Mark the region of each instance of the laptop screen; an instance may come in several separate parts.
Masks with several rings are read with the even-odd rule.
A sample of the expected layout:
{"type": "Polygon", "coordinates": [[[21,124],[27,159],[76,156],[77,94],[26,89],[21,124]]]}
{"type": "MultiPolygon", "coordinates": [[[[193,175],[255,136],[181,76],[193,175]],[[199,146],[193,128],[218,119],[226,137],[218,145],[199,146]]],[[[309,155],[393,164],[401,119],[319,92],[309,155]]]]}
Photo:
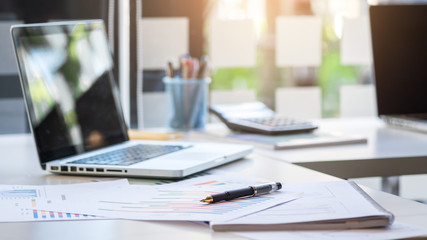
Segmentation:
{"type": "Polygon", "coordinates": [[[63,23],[23,25],[12,28],[12,32],[18,63],[20,70],[21,80],[31,126],[35,138],[40,160],[43,167],[49,161],[101,148],[128,140],[127,131],[123,118],[117,89],[112,74],[113,62],[106,37],[103,23],[99,21],[88,21],[84,22],[73,22],[63,23]]]}
{"type": "Polygon", "coordinates": [[[426,96],[427,82],[427,5],[379,5],[370,7],[370,16],[375,77],[377,96],[378,111],[379,115],[402,114],[423,113],[427,113],[427,96],[426,96]]]}

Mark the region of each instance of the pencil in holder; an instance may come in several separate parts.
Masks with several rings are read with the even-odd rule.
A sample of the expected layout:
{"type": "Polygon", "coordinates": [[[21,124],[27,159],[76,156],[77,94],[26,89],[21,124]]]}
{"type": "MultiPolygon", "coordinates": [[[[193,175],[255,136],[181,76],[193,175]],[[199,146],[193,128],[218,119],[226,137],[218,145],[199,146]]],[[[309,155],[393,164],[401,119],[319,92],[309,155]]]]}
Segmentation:
{"type": "Polygon", "coordinates": [[[198,79],[184,79],[176,77],[175,78],[165,77],[163,80],[165,86],[167,98],[167,123],[169,128],[179,131],[188,131],[194,129],[204,129],[208,116],[208,91],[211,80],[210,78],[198,79]]]}

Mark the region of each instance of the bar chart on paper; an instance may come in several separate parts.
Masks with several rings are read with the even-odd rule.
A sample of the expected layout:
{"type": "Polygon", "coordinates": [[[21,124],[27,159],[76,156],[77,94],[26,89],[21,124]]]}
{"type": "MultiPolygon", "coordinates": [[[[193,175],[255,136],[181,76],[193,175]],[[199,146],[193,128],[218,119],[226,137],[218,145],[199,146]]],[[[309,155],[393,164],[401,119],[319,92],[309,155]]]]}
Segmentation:
{"type": "Polygon", "coordinates": [[[0,199],[17,199],[34,198],[38,196],[36,189],[13,189],[9,190],[4,190],[0,191],[0,199]]]}
{"type": "Polygon", "coordinates": [[[261,203],[271,201],[274,197],[262,196],[264,197],[247,198],[237,199],[233,201],[224,202],[220,204],[206,204],[200,203],[200,199],[209,194],[213,194],[209,192],[179,191],[167,190],[159,190],[158,195],[149,200],[134,202],[100,201],[99,204],[104,207],[99,209],[103,211],[112,211],[130,213],[164,214],[179,214],[183,215],[196,214],[223,215],[238,210],[251,207],[261,203]]]}
{"type": "MultiPolygon", "coordinates": [[[[46,193],[43,187],[37,186],[1,186],[0,193],[0,212],[3,212],[0,216],[0,222],[30,221],[40,221],[63,220],[93,219],[98,219],[100,218],[92,215],[67,213],[42,210],[36,210],[40,201],[45,201],[48,205],[49,201],[46,197],[46,193]]],[[[66,199],[66,195],[60,195],[60,199],[66,199]]]]}
{"type": "Polygon", "coordinates": [[[241,198],[230,201],[226,201],[214,204],[207,204],[199,201],[208,195],[252,184],[244,180],[231,176],[223,176],[209,175],[169,184],[155,188],[140,186],[130,186],[122,189],[114,195],[105,195],[100,198],[91,201],[92,207],[98,210],[88,213],[100,216],[115,218],[122,218],[142,220],[173,220],[196,221],[209,221],[230,219],[242,216],[280,204],[298,198],[298,194],[290,194],[282,192],[255,197],[241,198]]]}
{"type": "Polygon", "coordinates": [[[77,214],[60,212],[50,211],[38,210],[24,209],[26,210],[22,210],[21,214],[25,216],[25,215],[29,215],[32,219],[37,220],[75,220],[82,219],[80,220],[96,219],[100,219],[100,218],[93,215],[81,214],[77,214]]]}
{"type": "Polygon", "coordinates": [[[207,182],[206,182],[194,184],[196,186],[218,186],[227,184],[225,182],[215,181],[209,181],[207,182]]]}

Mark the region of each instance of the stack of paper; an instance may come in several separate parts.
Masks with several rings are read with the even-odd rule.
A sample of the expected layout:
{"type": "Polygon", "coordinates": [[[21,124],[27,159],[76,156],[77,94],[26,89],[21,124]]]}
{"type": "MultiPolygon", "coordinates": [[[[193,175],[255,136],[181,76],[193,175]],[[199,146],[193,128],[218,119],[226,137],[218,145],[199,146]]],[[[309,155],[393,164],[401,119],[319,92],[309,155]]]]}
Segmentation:
{"type": "Polygon", "coordinates": [[[296,199],[300,195],[297,193],[275,192],[277,193],[251,198],[244,198],[219,204],[205,204],[200,202],[201,199],[211,194],[254,184],[256,182],[223,175],[209,175],[174,183],[158,186],[128,185],[117,185],[105,191],[93,191],[82,196],[75,196],[72,200],[74,204],[69,204],[65,202],[58,201],[38,207],[66,212],[81,213],[112,218],[119,218],[141,220],[163,220],[186,221],[201,221],[226,220],[246,215],[289,201],[296,199]]]}
{"type": "Polygon", "coordinates": [[[259,232],[235,232],[242,236],[258,239],[271,239],[289,237],[295,239],[317,238],[330,239],[335,237],[347,239],[386,239],[392,236],[409,237],[427,233],[427,229],[398,223],[387,227],[374,230],[361,230],[329,231],[332,229],[343,229],[390,225],[393,221],[393,215],[380,207],[353,183],[345,181],[290,185],[284,184],[283,190],[262,196],[242,198],[230,201],[211,204],[201,203],[200,199],[212,194],[262,183],[266,180],[250,180],[227,174],[208,174],[179,182],[157,185],[129,185],[128,180],[123,180],[64,185],[36,186],[0,186],[0,222],[35,221],[45,221],[118,218],[140,220],[208,221],[214,230],[255,231],[259,232]],[[305,231],[308,229],[316,229],[316,231],[305,231]],[[318,231],[323,228],[328,231],[318,231]],[[267,229],[271,232],[262,232],[267,229]]]}
{"type": "Polygon", "coordinates": [[[129,185],[127,180],[115,181],[65,185],[49,185],[43,186],[21,185],[0,185],[0,216],[0,222],[42,221],[75,220],[101,219],[103,218],[80,212],[58,211],[55,206],[58,204],[69,205],[78,208],[72,200],[78,196],[82,196],[89,192],[92,192],[100,189],[107,190],[123,185],[129,185]]]}
{"type": "Polygon", "coordinates": [[[157,186],[131,185],[125,180],[67,185],[39,186],[3,186],[0,191],[0,206],[5,214],[0,215],[0,221],[6,222],[15,221],[57,220],[88,219],[94,219],[102,217],[111,218],[119,218],[141,220],[166,220],[189,221],[222,221],[246,215],[299,198],[300,194],[296,193],[277,192],[273,194],[250,198],[244,198],[218,204],[209,204],[201,203],[200,200],[210,194],[250,185],[256,184],[256,182],[223,175],[209,175],[174,183],[157,186]]]}
{"type": "Polygon", "coordinates": [[[303,148],[322,147],[343,145],[356,144],[367,144],[367,137],[359,135],[350,135],[339,132],[315,131],[315,132],[285,135],[266,135],[250,133],[243,133],[233,132],[227,128],[222,124],[213,124],[209,126],[203,131],[194,131],[190,133],[192,137],[196,138],[201,137],[216,141],[225,141],[233,143],[249,144],[263,149],[274,150],[286,150],[303,148]]]}
{"type": "Polygon", "coordinates": [[[242,232],[235,232],[233,233],[246,238],[256,240],[280,240],[284,239],[301,240],[311,240],[315,239],[330,240],[378,240],[401,239],[405,239],[417,236],[427,235],[427,229],[412,225],[397,222],[386,228],[351,229],[351,230],[332,230],[290,231],[268,231],[248,232],[250,231],[242,232]]]}
{"type": "Polygon", "coordinates": [[[289,193],[303,191],[305,195],[300,199],[240,218],[229,221],[211,223],[211,227],[215,230],[223,231],[238,230],[314,230],[347,229],[377,227],[384,227],[392,224],[394,220],[393,214],[387,211],[375,202],[353,182],[347,181],[336,181],[332,182],[290,185],[285,186],[284,190],[289,193]]]}

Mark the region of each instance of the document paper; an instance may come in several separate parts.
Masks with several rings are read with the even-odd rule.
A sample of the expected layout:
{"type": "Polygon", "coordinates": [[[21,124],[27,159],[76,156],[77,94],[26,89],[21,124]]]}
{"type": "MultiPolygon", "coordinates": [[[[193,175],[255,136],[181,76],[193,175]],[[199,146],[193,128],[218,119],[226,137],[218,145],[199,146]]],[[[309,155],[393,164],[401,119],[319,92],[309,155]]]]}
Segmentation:
{"type": "Polygon", "coordinates": [[[395,222],[394,224],[386,228],[355,229],[347,230],[337,230],[333,231],[329,230],[321,231],[282,231],[260,232],[235,232],[234,234],[244,237],[256,240],[280,240],[284,239],[301,240],[311,240],[315,239],[330,240],[375,240],[398,239],[409,238],[423,235],[427,235],[427,229],[425,228],[403,223],[395,222]]]}
{"type": "Polygon", "coordinates": [[[46,185],[42,186],[26,185],[0,185],[0,215],[0,222],[42,221],[75,220],[102,219],[99,217],[83,213],[60,211],[52,210],[53,206],[60,202],[63,204],[74,204],[73,200],[73,196],[79,196],[86,191],[91,191],[102,188],[108,188],[113,186],[124,185],[128,184],[127,180],[121,180],[119,181],[113,181],[94,183],[73,184],[61,185],[46,185]]]}
{"type": "MultiPolygon", "coordinates": [[[[201,221],[224,220],[240,217],[246,215],[298,198],[301,195],[296,192],[289,193],[282,191],[256,197],[243,198],[214,204],[208,204],[200,202],[201,199],[211,194],[248,186],[257,183],[252,181],[242,180],[232,176],[220,175],[208,175],[178,182],[159,186],[144,186],[140,185],[118,186],[107,191],[95,191],[91,193],[86,193],[84,198],[77,198],[73,199],[73,204],[58,204],[53,208],[58,211],[63,211],[90,214],[112,218],[119,218],[139,220],[165,220],[188,221],[201,221]]],[[[51,203],[50,208],[54,206],[51,203]]]]}
{"type": "MultiPolygon", "coordinates": [[[[213,230],[263,230],[268,228],[268,230],[303,229],[319,229],[321,223],[328,223],[329,230],[338,226],[333,224],[343,224],[338,228],[356,228],[367,221],[372,217],[390,215],[390,221],[392,222],[393,216],[374,204],[357,190],[354,187],[349,181],[335,181],[333,182],[325,182],[305,184],[284,185],[283,192],[296,193],[302,191],[304,194],[300,199],[240,218],[220,223],[216,222],[211,223],[213,230]]],[[[327,226],[321,226],[324,230],[327,226]]]]}

